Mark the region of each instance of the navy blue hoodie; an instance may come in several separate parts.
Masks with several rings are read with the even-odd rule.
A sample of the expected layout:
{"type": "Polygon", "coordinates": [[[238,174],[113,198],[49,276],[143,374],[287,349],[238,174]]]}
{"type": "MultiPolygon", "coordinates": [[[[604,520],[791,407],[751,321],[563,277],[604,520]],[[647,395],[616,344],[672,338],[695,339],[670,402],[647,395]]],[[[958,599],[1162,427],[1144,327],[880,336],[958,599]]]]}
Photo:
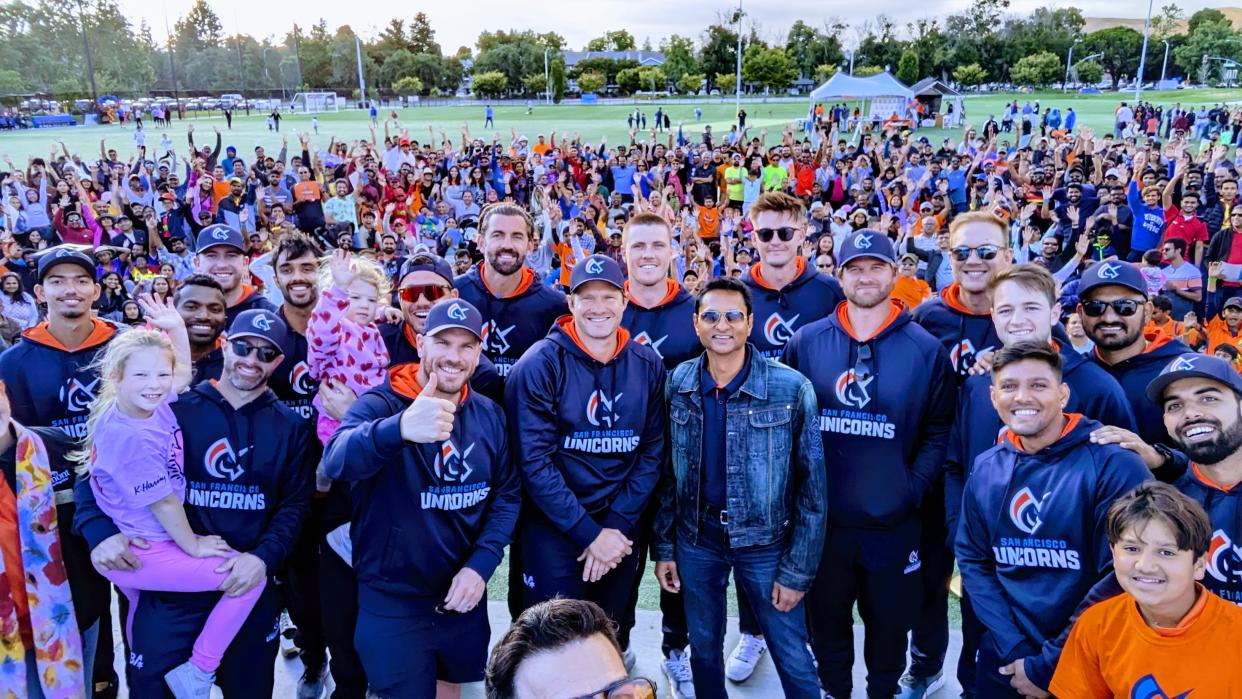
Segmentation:
{"type": "Polygon", "coordinates": [[[1088,436],[1101,424],[1072,413],[1059,440],[1031,455],[1022,450],[1020,439],[1005,430],[1000,443],[979,456],[966,485],[956,549],[964,586],[1002,664],[1024,657],[1027,674],[1039,687],[1048,688],[1071,619],[1095,584],[1111,575],[1112,561],[1105,528],[1107,510],[1115,499],[1152,476],[1136,453],[1115,445],[1092,445],[1088,436]]]}
{"type": "MultiPolygon", "coordinates": [[[[968,377],[960,392],[957,412],[950,438],[946,468],[945,502],[950,546],[955,538],[964,484],[977,457],[995,445],[1004,426],[991,401],[990,392],[993,377],[989,374],[968,377]]],[[[1057,344],[1063,362],[1062,379],[1071,391],[1065,411],[1079,413],[1102,424],[1135,430],[1135,420],[1129,401],[1118,383],[1095,363],[1084,357],[1067,344],[1057,344]]]]}
{"type": "Polygon", "coordinates": [[[807,265],[804,258],[799,257],[796,262],[799,272],[792,282],[780,289],[775,289],[762,277],[760,263],[756,263],[742,275],[742,281],[749,289],[752,297],[754,324],[749,340],[765,357],[779,358],[785,345],[799,328],[829,316],[845,298],[837,280],[807,265]]]}
{"type": "Polygon", "coordinates": [[[580,345],[571,315],[562,317],[545,339],[539,341],[515,364],[505,389],[511,439],[522,472],[524,493],[532,511],[539,512],[577,544],[586,549],[606,526],[629,535],[655,488],[663,455],[667,417],[664,395],[666,369],[654,350],[631,341],[627,330],[619,328],[616,354],[605,363],[597,361],[580,345]]]}
{"type": "Polygon", "coordinates": [[[944,350],[935,338],[914,323],[901,302],[893,301],[889,318],[874,337],[862,344],[855,337],[843,302],[833,314],[798,330],[785,349],[783,361],[809,378],[817,391],[827,474],[829,522],[841,526],[880,528],[892,526],[916,515],[924,494],[942,470],[953,415],[956,385],[944,350]],[[861,346],[870,347],[870,378],[862,382],[854,378],[861,346]]]}
{"type": "Polygon", "coordinates": [[[308,363],[308,344],[305,335],[294,330],[282,306],[279,311],[280,316],[289,329],[287,341],[284,346],[284,358],[269,380],[269,386],[283,404],[304,418],[313,422],[317,419],[317,411],[312,402],[319,389],[319,381],[311,376],[308,363]]]}
{"type": "Polygon", "coordinates": [[[417,364],[400,364],[390,369],[388,381],[361,396],[347,412],[325,451],[323,466],[329,477],[351,482],[353,565],[359,580],[359,606],[388,617],[424,613],[443,600],[456,573],[469,566],[487,581],[499,563],[517,522],[521,485],[510,451],[503,410],[492,401],[468,389],[455,414],[451,437],[444,442],[419,444],[404,441],[399,430],[402,413],[420,393],[417,364]]]}
{"type": "Polygon", "coordinates": [[[960,287],[956,282],[943,289],[934,297],[921,304],[912,311],[913,320],[938,339],[949,354],[949,358],[960,383],[968,377],[970,368],[974,366],[978,357],[1001,346],[990,313],[976,314],[968,310],[960,301],[960,287]]]}
{"type": "Polygon", "coordinates": [[[500,299],[488,287],[483,277],[483,261],[453,282],[461,298],[469,302],[479,310],[484,322],[483,352],[493,364],[502,380],[507,377],[515,362],[535,343],[546,336],[556,319],[568,312],[565,296],[560,292],[542,284],[533,270],[524,267],[521,272],[522,278],[516,290],[509,296],[500,299]]]}
{"type": "Polygon", "coordinates": [[[98,354],[118,332],[117,326],[107,321],[94,319],[94,327],[84,343],[75,350],[69,350],[52,335],[46,321],[24,331],[20,341],[0,354],[0,378],[4,381],[12,412],[12,418],[23,425],[56,427],[75,439],[83,438],[91,404],[94,400],[98,376],[91,366],[98,354]]]}
{"type": "Polygon", "coordinates": [[[1206,477],[1197,466],[1191,466],[1174,484],[1179,490],[1200,503],[1208,513],[1214,531],[1207,557],[1206,573],[1202,582],[1209,589],[1224,599],[1242,605],[1242,485],[1226,490],[1206,477]]]}
{"type": "MultiPolygon", "coordinates": [[[[400,323],[384,323],[379,325],[380,332],[390,356],[390,366],[405,364],[416,364],[420,361],[412,329],[406,322],[400,323]]],[[[503,383],[496,369],[496,365],[485,355],[480,355],[479,361],[470,381],[470,387],[475,391],[491,399],[499,404],[503,402],[503,383]]]]}
{"type": "MultiPolygon", "coordinates": [[[[1177,449],[1177,444],[1171,439],[1163,423],[1163,408],[1146,398],[1146,387],[1173,358],[1193,351],[1182,342],[1164,335],[1149,340],[1146,350],[1142,353],[1113,365],[1108,364],[1101,360],[1097,350],[1091,353],[1091,358],[1119,383],[1129,399],[1135,415],[1139,436],[1149,444],[1162,444],[1177,449]]],[[[1163,473],[1156,474],[1162,478],[1175,478],[1179,473],[1169,474],[1163,473]]]]}
{"type": "MultiPolygon", "coordinates": [[[[186,485],[185,508],[189,523],[196,533],[221,535],[235,550],[251,553],[265,562],[269,575],[277,569],[294,546],[307,513],[313,484],[311,470],[306,467],[305,451],[309,440],[315,439],[310,423],[280,403],[270,389],[239,409],[234,409],[211,382],[203,382],[182,393],[171,406],[182,431],[186,485]]],[[[93,547],[119,530],[98,508],[86,478],[75,489],[78,507],[74,528],[93,547]]]]}
{"type": "Polygon", "coordinates": [[[269,310],[275,314],[278,310],[277,306],[270,301],[256,288],[243,283],[242,294],[237,303],[226,308],[226,327],[229,327],[238,315],[246,310],[257,309],[269,310]]]}
{"type": "Polygon", "coordinates": [[[665,298],[655,307],[645,309],[628,291],[629,282],[626,282],[628,302],[621,325],[628,330],[636,343],[651,347],[663,361],[666,369],[670,371],[681,363],[700,354],[703,349],[693,325],[695,298],[675,282],[669,279],[665,298]]]}

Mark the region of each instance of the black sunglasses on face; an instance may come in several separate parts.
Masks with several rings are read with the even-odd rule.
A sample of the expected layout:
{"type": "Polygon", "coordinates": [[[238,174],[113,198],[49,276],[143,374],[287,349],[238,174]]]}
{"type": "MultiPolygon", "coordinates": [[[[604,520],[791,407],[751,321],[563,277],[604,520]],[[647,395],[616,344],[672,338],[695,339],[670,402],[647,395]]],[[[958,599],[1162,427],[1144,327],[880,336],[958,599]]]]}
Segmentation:
{"type": "Polygon", "coordinates": [[[1095,300],[1081,302],[1081,307],[1084,314],[1089,317],[1102,317],[1108,308],[1112,308],[1117,315],[1123,317],[1129,317],[1136,314],[1141,302],[1133,299],[1119,299],[1108,302],[1095,300]]]}
{"type": "Polygon", "coordinates": [[[959,246],[950,249],[950,252],[955,260],[960,261],[964,261],[968,260],[972,253],[977,254],[980,260],[987,261],[995,259],[999,253],[1000,247],[993,244],[986,244],[975,247],[959,246]]]}
{"type": "Polygon", "coordinates": [[[282,354],[280,350],[273,347],[262,347],[250,344],[241,339],[229,340],[233,351],[238,357],[246,357],[253,353],[257,356],[258,360],[265,363],[273,361],[282,354]]]}
{"type": "Polygon", "coordinates": [[[737,310],[731,310],[723,312],[712,310],[708,310],[698,314],[701,321],[710,325],[716,325],[722,317],[731,325],[739,324],[745,320],[746,315],[743,311],[737,310]]]}
{"type": "Polygon", "coordinates": [[[755,229],[755,233],[759,240],[763,242],[770,242],[776,235],[782,242],[789,242],[798,230],[796,227],[781,227],[779,228],[761,228],[755,229]]]}

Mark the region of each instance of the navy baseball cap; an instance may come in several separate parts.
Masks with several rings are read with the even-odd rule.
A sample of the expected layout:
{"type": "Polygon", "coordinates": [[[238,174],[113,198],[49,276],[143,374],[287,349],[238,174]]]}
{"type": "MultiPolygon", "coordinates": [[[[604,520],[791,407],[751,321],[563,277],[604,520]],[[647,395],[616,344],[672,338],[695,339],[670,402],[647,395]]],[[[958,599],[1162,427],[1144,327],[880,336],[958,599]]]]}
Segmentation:
{"type": "Polygon", "coordinates": [[[1222,307],[1222,311],[1225,308],[1242,308],[1242,297],[1231,297],[1230,299],[1226,300],[1222,307]]]}
{"type": "Polygon", "coordinates": [[[1089,268],[1082,274],[1079,289],[1079,297],[1085,297],[1091,290],[1105,286],[1121,286],[1137,292],[1146,298],[1148,294],[1146,282],[1138,268],[1129,263],[1118,261],[1105,261],[1096,264],[1089,268]]]}
{"type": "Polygon", "coordinates": [[[571,293],[584,284],[593,281],[600,281],[605,282],[619,289],[624,289],[624,276],[618,264],[611,258],[604,255],[597,254],[587,257],[573,267],[570,283],[571,293]]]}
{"type": "Polygon", "coordinates": [[[57,246],[44,252],[38,259],[38,279],[40,284],[53,267],[62,264],[70,264],[78,266],[89,274],[93,279],[96,275],[96,266],[93,260],[85,253],[73,247],[67,246],[57,246]]]}
{"type": "Polygon", "coordinates": [[[429,271],[445,279],[451,286],[454,282],[454,275],[450,263],[441,257],[427,253],[425,254],[417,254],[409,258],[402,264],[398,277],[398,283],[411,273],[421,271],[429,271]]]}
{"type": "Polygon", "coordinates": [[[852,234],[842,242],[837,266],[842,267],[853,259],[864,257],[870,257],[896,264],[897,257],[895,249],[891,240],[884,234],[874,230],[864,229],[852,234]]]}
{"type": "Polygon", "coordinates": [[[1198,377],[1214,380],[1226,385],[1242,398],[1242,376],[1225,360],[1215,356],[1195,353],[1188,353],[1178,356],[1163,368],[1159,375],[1146,386],[1147,398],[1158,405],[1162,402],[1164,392],[1167,387],[1180,379],[1198,377]]]}
{"type": "Polygon", "coordinates": [[[256,337],[264,339],[270,342],[284,354],[283,344],[287,341],[288,333],[287,327],[283,320],[273,312],[263,309],[252,309],[240,313],[232,323],[226,335],[229,340],[239,339],[245,337],[256,337]]]}
{"type": "Polygon", "coordinates": [[[218,223],[207,226],[201,230],[196,239],[196,250],[201,253],[212,247],[219,246],[229,246],[243,252],[245,251],[245,242],[241,233],[230,226],[218,223]]]}
{"type": "Polygon", "coordinates": [[[424,330],[425,335],[431,336],[445,329],[456,328],[466,330],[482,340],[483,324],[480,312],[470,303],[462,299],[453,298],[441,300],[431,307],[428,313],[424,330]]]}

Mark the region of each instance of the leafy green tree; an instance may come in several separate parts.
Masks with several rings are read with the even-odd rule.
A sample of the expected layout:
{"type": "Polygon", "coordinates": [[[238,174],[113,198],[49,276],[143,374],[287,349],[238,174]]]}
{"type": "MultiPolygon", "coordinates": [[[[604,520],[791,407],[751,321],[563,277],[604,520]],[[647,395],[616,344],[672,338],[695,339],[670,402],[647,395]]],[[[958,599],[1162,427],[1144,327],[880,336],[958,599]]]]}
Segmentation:
{"type": "Polygon", "coordinates": [[[810,77],[814,75],[816,69],[819,65],[839,63],[843,57],[840,42],[837,35],[811,26],[798,19],[791,27],[786,38],[785,49],[800,76],[810,77]]]}
{"type": "Polygon", "coordinates": [[[1104,72],[1102,66],[1094,61],[1079,61],[1073,68],[1077,81],[1085,84],[1092,85],[1097,84],[1103,77],[1104,72]]]}
{"type": "MultiPolygon", "coordinates": [[[[737,50],[737,33],[730,28],[717,24],[708,27],[703,34],[702,47],[699,57],[701,71],[710,76],[717,76],[721,74],[726,74],[733,76],[736,68],[737,50]]],[[[725,93],[725,89],[716,84],[717,88],[725,93]]],[[[733,91],[732,82],[728,91],[733,91]]]]}
{"type": "Polygon", "coordinates": [[[1167,39],[1178,32],[1180,22],[1184,17],[1184,12],[1180,7],[1174,4],[1168,4],[1161,7],[1158,12],[1152,18],[1151,29],[1152,35],[1157,41],[1167,39]]]}
{"type": "Polygon", "coordinates": [[[558,55],[557,57],[551,60],[549,69],[552,86],[552,95],[553,101],[559,104],[564,97],[567,84],[565,66],[563,57],[558,55]]]}
{"type": "Polygon", "coordinates": [[[880,66],[866,65],[857,67],[852,75],[859,77],[868,77],[880,74],[880,73],[884,72],[884,68],[880,66]]]}
{"type": "Polygon", "coordinates": [[[440,45],[435,40],[435,31],[431,28],[430,23],[425,13],[420,11],[414,17],[409,26],[409,48],[412,52],[430,54],[439,57],[441,53],[440,45]]]}
{"type": "Polygon", "coordinates": [[[415,95],[423,92],[424,86],[421,80],[417,77],[410,75],[399,79],[392,84],[392,89],[399,94],[404,95],[415,95]]]}
{"type": "Polygon", "coordinates": [[[221,45],[224,34],[220,18],[205,0],[195,0],[188,14],[174,24],[174,30],[175,42],[179,50],[199,50],[209,47],[217,47],[221,45]]]}
{"type": "Polygon", "coordinates": [[[0,72],[0,95],[22,94],[26,92],[24,80],[18,71],[9,69],[2,69],[0,72]]]}
{"type": "Polygon", "coordinates": [[[1142,34],[1128,27],[1113,27],[1088,34],[1084,42],[1083,53],[1102,53],[1098,63],[1110,74],[1112,89],[1116,89],[1122,75],[1133,76],[1137,70],[1142,44],[1142,34]]]}
{"type": "Polygon", "coordinates": [[[616,76],[616,83],[620,91],[625,94],[631,94],[642,88],[642,82],[639,68],[627,68],[618,72],[616,76]]]}
{"type": "Polygon", "coordinates": [[[501,43],[481,51],[474,61],[473,72],[502,72],[506,77],[507,85],[513,87],[520,86],[525,76],[544,73],[544,48],[533,35],[513,43],[501,43]]]}
{"type": "Polygon", "coordinates": [[[382,81],[393,86],[400,78],[415,76],[417,65],[416,56],[408,50],[400,49],[387,57],[380,69],[380,77],[382,81]]]}
{"type": "Polygon", "coordinates": [[[736,74],[732,72],[728,73],[717,73],[715,77],[715,85],[722,95],[730,94],[734,94],[736,89],[736,74]]]}
{"type": "Polygon", "coordinates": [[[915,84],[920,78],[920,74],[919,61],[917,53],[911,49],[906,49],[902,54],[899,60],[895,77],[900,81],[908,85],[915,84]]]}
{"type": "Polygon", "coordinates": [[[634,38],[626,29],[606,32],[603,36],[588,41],[584,50],[589,51],[629,51],[637,49],[634,38]]]}
{"type": "Polygon", "coordinates": [[[813,80],[818,83],[823,83],[829,80],[832,76],[836,74],[838,70],[838,66],[834,64],[822,64],[816,67],[813,80]]]}
{"type": "Polygon", "coordinates": [[[679,92],[689,94],[698,94],[702,87],[703,81],[705,76],[701,74],[691,73],[684,73],[676,83],[677,88],[679,92]]]}
{"type": "Polygon", "coordinates": [[[783,91],[797,78],[797,69],[784,48],[765,48],[757,44],[752,44],[743,54],[742,76],[744,81],[772,91],[783,91]]]}
{"type": "Polygon", "coordinates": [[[508,88],[508,79],[504,73],[497,71],[489,71],[480,73],[474,73],[472,79],[472,89],[479,97],[500,97],[508,88]]]}
{"type": "Polygon", "coordinates": [[[579,91],[584,94],[589,93],[597,93],[605,87],[606,79],[603,74],[595,72],[581,74],[577,79],[577,83],[579,91]]]}
{"type": "Polygon", "coordinates": [[[660,48],[665,57],[665,61],[662,67],[670,80],[679,81],[686,73],[695,73],[698,69],[698,62],[695,56],[695,48],[692,40],[674,34],[661,41],[660,48]]]}
{"type": "Polygon", "coordinates": [[[651,91],[663,91],[667,89],[667,84],[668,80],[664,71],[658,67],[647,67],[639,69],[640,89],[651,91]]]}
{"type": "Polygon", "coordinates": [[[1173,62],[1188,75],[1199,75],[1200,80],[1206,81],[1218,73],[1220,61],[1203,62],[1202,56],[1216,56],[1228,58],[1237,58],[1242,52],[1242,35],[1235,31],[1228,21],[1205,20],[1196,22],[1194,30],[1186,37],[1183,44],[1176,47],[1172,52],[1173,62]]]}
{"type": "Polygon", "coordinates": [[[527,93],[541,95],[546,91],[547,83],[543,74],[526,76],[522,82],[523,86],[527,93]]]}
{"type": "Polygon", "coordinates": [[[1045,51],[1021,58],[1010,70],[1011,78],[1015,83],[1032,86],[1044,86],[1060,80],[1063,75],[1063,68],[1060,57],[1050,52],[1045,51]]]}
{"type": "Polygon", "coordinates": [[[1210,23],[1229,22],[1227,17],[1221,10],[1210,8],[1206,8],[1194,12],[1188,20],[1187,25],[1187,34],[1193,34],[1202,23],[1210,23]]]}
{"type": "Polygon", "coordinates": [[[979,85],[987,80],[987,73],[978,63],[972,63],[958,67],[953,73],[953,78],[961,87],[971,87],[979,85]]]}

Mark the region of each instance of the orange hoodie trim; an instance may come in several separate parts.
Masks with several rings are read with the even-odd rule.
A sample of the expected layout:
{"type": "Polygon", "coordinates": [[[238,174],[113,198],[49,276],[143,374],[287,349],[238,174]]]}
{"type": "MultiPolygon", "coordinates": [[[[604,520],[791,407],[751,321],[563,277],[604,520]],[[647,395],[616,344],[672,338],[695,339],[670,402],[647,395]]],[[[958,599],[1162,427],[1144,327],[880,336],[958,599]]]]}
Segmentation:
{"type": "Polygon", "coordinates": [[[513,292],[503,297],[500,296],[488,285],[485,272],[485,262],[479,262],[479,275],[485,289],[491,294],[497,298],[512,298],[521,294],[528,290],[534,281],[534,271],[528,267],[523,266],[520,275],[519,283],[513,292]]]}
{"type": "Polygon", "coordinates": [[[864,338],[858,337],[848,317],[847,302],[840,303],[837,308],[837,316],[839,321],[844,329],[855,341],[864,342],[876,337],[894,322],[906,308],[905,304],[901,301],[896,299],[890,299],[891,303],[889,314],[879,328],[870,337],[864,338]]]}
{"type": "MultiPolygon", "coordinates": [[[[555,322],[575,344],[579,348],[590,356],[594,357],[590,350],[584,345],[578,332],[572,315],[564,315],[555,322]]],[[[606,364],[616,358],[623,350],[630,339],[630,334],[625,328],[619,327],[617,333],[617,343],[613,354],[602,363],[606,364]]]]}
{"type": "Polygon", "coordinates": [[[1223,486],[1217,483],[1202,472],[1198,464],[1192,463],[1191,468],[1194,475],[1201,483],[1210,488],[1226,493],[1231,492],[1232,489],[1223,487],[1223,486]]]}
{"type": "MultiPolygon", "coordinates": [[[[412,400],[417,399],[421,392],[423,387],[418,379],[418,375],[420,367],[420,363],[407,363],[394,366],[389,369],[389,375],[390,383],[395,392],[412,400]]],[[[469,383],[463,386],[458,399],[458,404],[464,402],[469,394],[469,383]]]]}
{"type": "Polygon", "coordinates": [[[1184,635],[1201,616],[1205,611],[1210,593],[1201,583],[1195,582],[1196,600],[1185,616],[1178,622],[1177,626],[1172,628],[1154,627],[1149,625],[1149,628],[1159,636],[1164,637],[1175,637],[1184,635]]]}
{"type": "MultiPolygon", "coordinates": [[[[757,262],[752,265],[750,271],[751,277],[757,284],[766,289],[778,291],[780,290],[773,286],[763,278],[761,270],[762,262],[757,262]]],[[[795,264],[797,272],[794,278],[797,279],[803,274],[806,266],[806,259],[800,256],[796,260],[795,264]]]]}
{"type": "MultiPolygon", "coordinates": [[[[1066,423],[1062,431],[1058,437],[1058,440],[1069,434],[1077,425],[1083,417],[1080,413],[1063,413],[1066,419],[1066,423]]],[[[1006,429],[1003,433],[1001,439],[1007,440],[1016,448],[1024,452],[1027,450],[1023,445],[1019,436],[1006,429]]]]}
{"type": "Polygon", "coordinates": [[[961,288],[959,283],[953,282],[941,292],[941,297],[946,305],[954,310],[967,315],[976,316],[991,316],[990,310],[982,313],[976,313],[968,309],[961,301],[961,288]]]}
{"type": "Polygon", "coordinates": [[[245,301],[257,292],[257,288],[251,285],[244,283],[241,286],[241,293],[236,302],[228,305],[229,308],[235,307],[245,301]]]}
{"type": "Polygon", "coordinates": [[[118,332],[114,326],[100,319],[96,318],[92,320],[93,327],[89,335],[81,345],[75,348],[70,348],[62,344],[51,332],[47,321],[42,322],[23,332],[22,336],[34,342],[68,352],[74,352],[100,345],[110,340],[118,332]]]}
{"type": "Polygon", "coordinates": [[[671,280],[666,280],[667,287],[665,296],[655,305],[651,307],[643,306],[630,292],[630,286],[631,282],[628,280],[624,282],[623,288],[627,301],[632,304],[645,309],[658,308],[672,302],[680,292],[682,287],[678,282],[671,280]]]}
{"type": "Polygon", "coordinates": [[[417,347],[415,336],[410,325],[407,323],[403,323],[402,335],[411,347],[417,347]]]}

